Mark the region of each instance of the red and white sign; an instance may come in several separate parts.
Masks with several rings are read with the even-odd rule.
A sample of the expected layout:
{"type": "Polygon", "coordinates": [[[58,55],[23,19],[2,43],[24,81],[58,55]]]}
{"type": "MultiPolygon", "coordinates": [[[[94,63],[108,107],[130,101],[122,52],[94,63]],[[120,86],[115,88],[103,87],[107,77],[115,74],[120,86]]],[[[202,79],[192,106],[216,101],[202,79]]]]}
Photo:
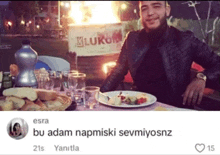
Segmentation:
{"type": "Polygon", "coordinates": [[[115,24],[92,25],[70,25],[69,28],[69,34],[68,38],[69,46],[69,51],[72,52],[76,52],[78,57],[79,56],[90,56],[103,55],[116,53],[120,53],[121,48],[124,34],[123,33],[123,27],[121,23],[117,23],[115,24]]]}

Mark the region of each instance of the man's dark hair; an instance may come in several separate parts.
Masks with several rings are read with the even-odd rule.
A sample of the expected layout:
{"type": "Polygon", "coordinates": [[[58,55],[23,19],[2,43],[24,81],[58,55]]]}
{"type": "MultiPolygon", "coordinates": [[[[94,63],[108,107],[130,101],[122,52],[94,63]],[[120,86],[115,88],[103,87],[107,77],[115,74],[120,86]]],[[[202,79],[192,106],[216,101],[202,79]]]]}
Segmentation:
{"type": "MultiPolygon", "coordinates": [[[[169,2],[167,1],[163,1],[165,2],[165,6],[169,6],[169,2]]],[[[139,5],[141,1],[138,1],[138,5],[139,5]]]]}

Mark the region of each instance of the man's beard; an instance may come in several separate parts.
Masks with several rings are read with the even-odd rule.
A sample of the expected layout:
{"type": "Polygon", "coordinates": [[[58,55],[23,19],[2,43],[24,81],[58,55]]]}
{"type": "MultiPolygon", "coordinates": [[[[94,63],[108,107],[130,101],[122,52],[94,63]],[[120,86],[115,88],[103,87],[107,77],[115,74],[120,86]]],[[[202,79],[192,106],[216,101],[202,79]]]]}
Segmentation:
{"type": "Polygon", "coordinates": [[[167,24],[166,17],[167,19],[166,13],[160,20],[160,24],[157,28],[149,29],[145,21],[144,23],[142,20],[142,24],[145,30],[146,29],[147,29],[149,33],[150,32],[154,32],[159,30],[164,26],[167,24]]]}

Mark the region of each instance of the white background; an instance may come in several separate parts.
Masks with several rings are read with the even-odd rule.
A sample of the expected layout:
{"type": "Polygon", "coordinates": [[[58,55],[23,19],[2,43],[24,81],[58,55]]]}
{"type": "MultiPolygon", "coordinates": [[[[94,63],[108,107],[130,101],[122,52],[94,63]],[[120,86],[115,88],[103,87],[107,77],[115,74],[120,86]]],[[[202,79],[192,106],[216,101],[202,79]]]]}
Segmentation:
{"type": "Polygon", "coordinates": [[[220,112],[209,112],[187,111],[182,112],[178,111],[171,112],[163,111],[145,111],[125,112],[121,111],[115,112],[84,112],[70,111],[68,112],[0,112],[0,118],[1,122],[0,131],[0,154],[176,154],[220,154],[220,120],[219,122],[220,112]],[[113,137],[99,137],[95,136],[90,138],[84,137],[75,137],[74,133],[72,137],[47,137],[47,130],[55,130],[58,128],[61,130],[73,130],[73,134],[75,130],[98,130],[111,128],[112,129],[117,128],[117,136],[113,137]],[[29,126],[29,130],[27,135],[24,139],[18,140],[12,139],[7,133],[7,125],[12,119],[18,117],[23,118],[29,126]],[[118,133],[121,130],[143,130],[144,128],[147,130],[172,130],[172,137],[152,137],[146,138],[146,136],[134,137],[120,137],[118,133]],[[72,145],[79,146],[80,151],[56,152],[54,145],[68,146],[72,145]],[[203,143],[207,146],[202,153],[198,153],[195,149],[195,143],[203,143]],[[33,128],[40,130],[44,130],[46,136],[42,137],[33,137],[33,128]],[[37,119],[49,119],[49,124],[34,124],[32,120],[37,119]],[[45,151],[33,152],[34,145],[39,145],[44,147],[45,151]],[[212,152],[208,151],[208,145],[214,145],[216,151],[212,152]]]}

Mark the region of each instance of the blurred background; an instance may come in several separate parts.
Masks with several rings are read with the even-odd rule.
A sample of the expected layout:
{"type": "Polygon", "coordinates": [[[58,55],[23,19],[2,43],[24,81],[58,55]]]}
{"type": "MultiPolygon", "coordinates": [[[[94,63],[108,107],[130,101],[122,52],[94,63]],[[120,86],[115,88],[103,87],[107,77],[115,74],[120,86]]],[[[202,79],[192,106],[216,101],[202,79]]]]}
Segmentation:
{"type": "MultiPolygon", "coordinates": [[[[38,53],[38,55],[46,55],[60,57],[69,61],[67,56],[69,51],[68,42],[68,33],[70,24],[80,25],[87,24],[99,24],[120,23],[124,23],[123,32],[124,37],[128,31],[138,30],[142,28],[139,17],[138,1],[0,1],[0,70],[7,71],[10,64],[15,63],[14,54],[17,50],[21,48],[21,41],[25,38],[29,38],[31,41],[31,45],[38,53]]],[[[184,31],[189,30],[194,32],[195,36],[207,43],[217,54],[220,54],[220,1],[169,1],[171,8],[171,15],[167,20],[169,25],[173,26],[180,30],[184,31]]],[[[94,58],[90,57],[89,60],[100,62],[100,65],[96,64],[100,69],[102,64],[111,60],[116,60],[119,54],[116,54],[109,60],[107,55],[94,58]]],[[[85,62],[87,61],[82,60],[81,62],[85,62]]],[[[83,59],[89,59],[84,57],[83,59]]]]}

